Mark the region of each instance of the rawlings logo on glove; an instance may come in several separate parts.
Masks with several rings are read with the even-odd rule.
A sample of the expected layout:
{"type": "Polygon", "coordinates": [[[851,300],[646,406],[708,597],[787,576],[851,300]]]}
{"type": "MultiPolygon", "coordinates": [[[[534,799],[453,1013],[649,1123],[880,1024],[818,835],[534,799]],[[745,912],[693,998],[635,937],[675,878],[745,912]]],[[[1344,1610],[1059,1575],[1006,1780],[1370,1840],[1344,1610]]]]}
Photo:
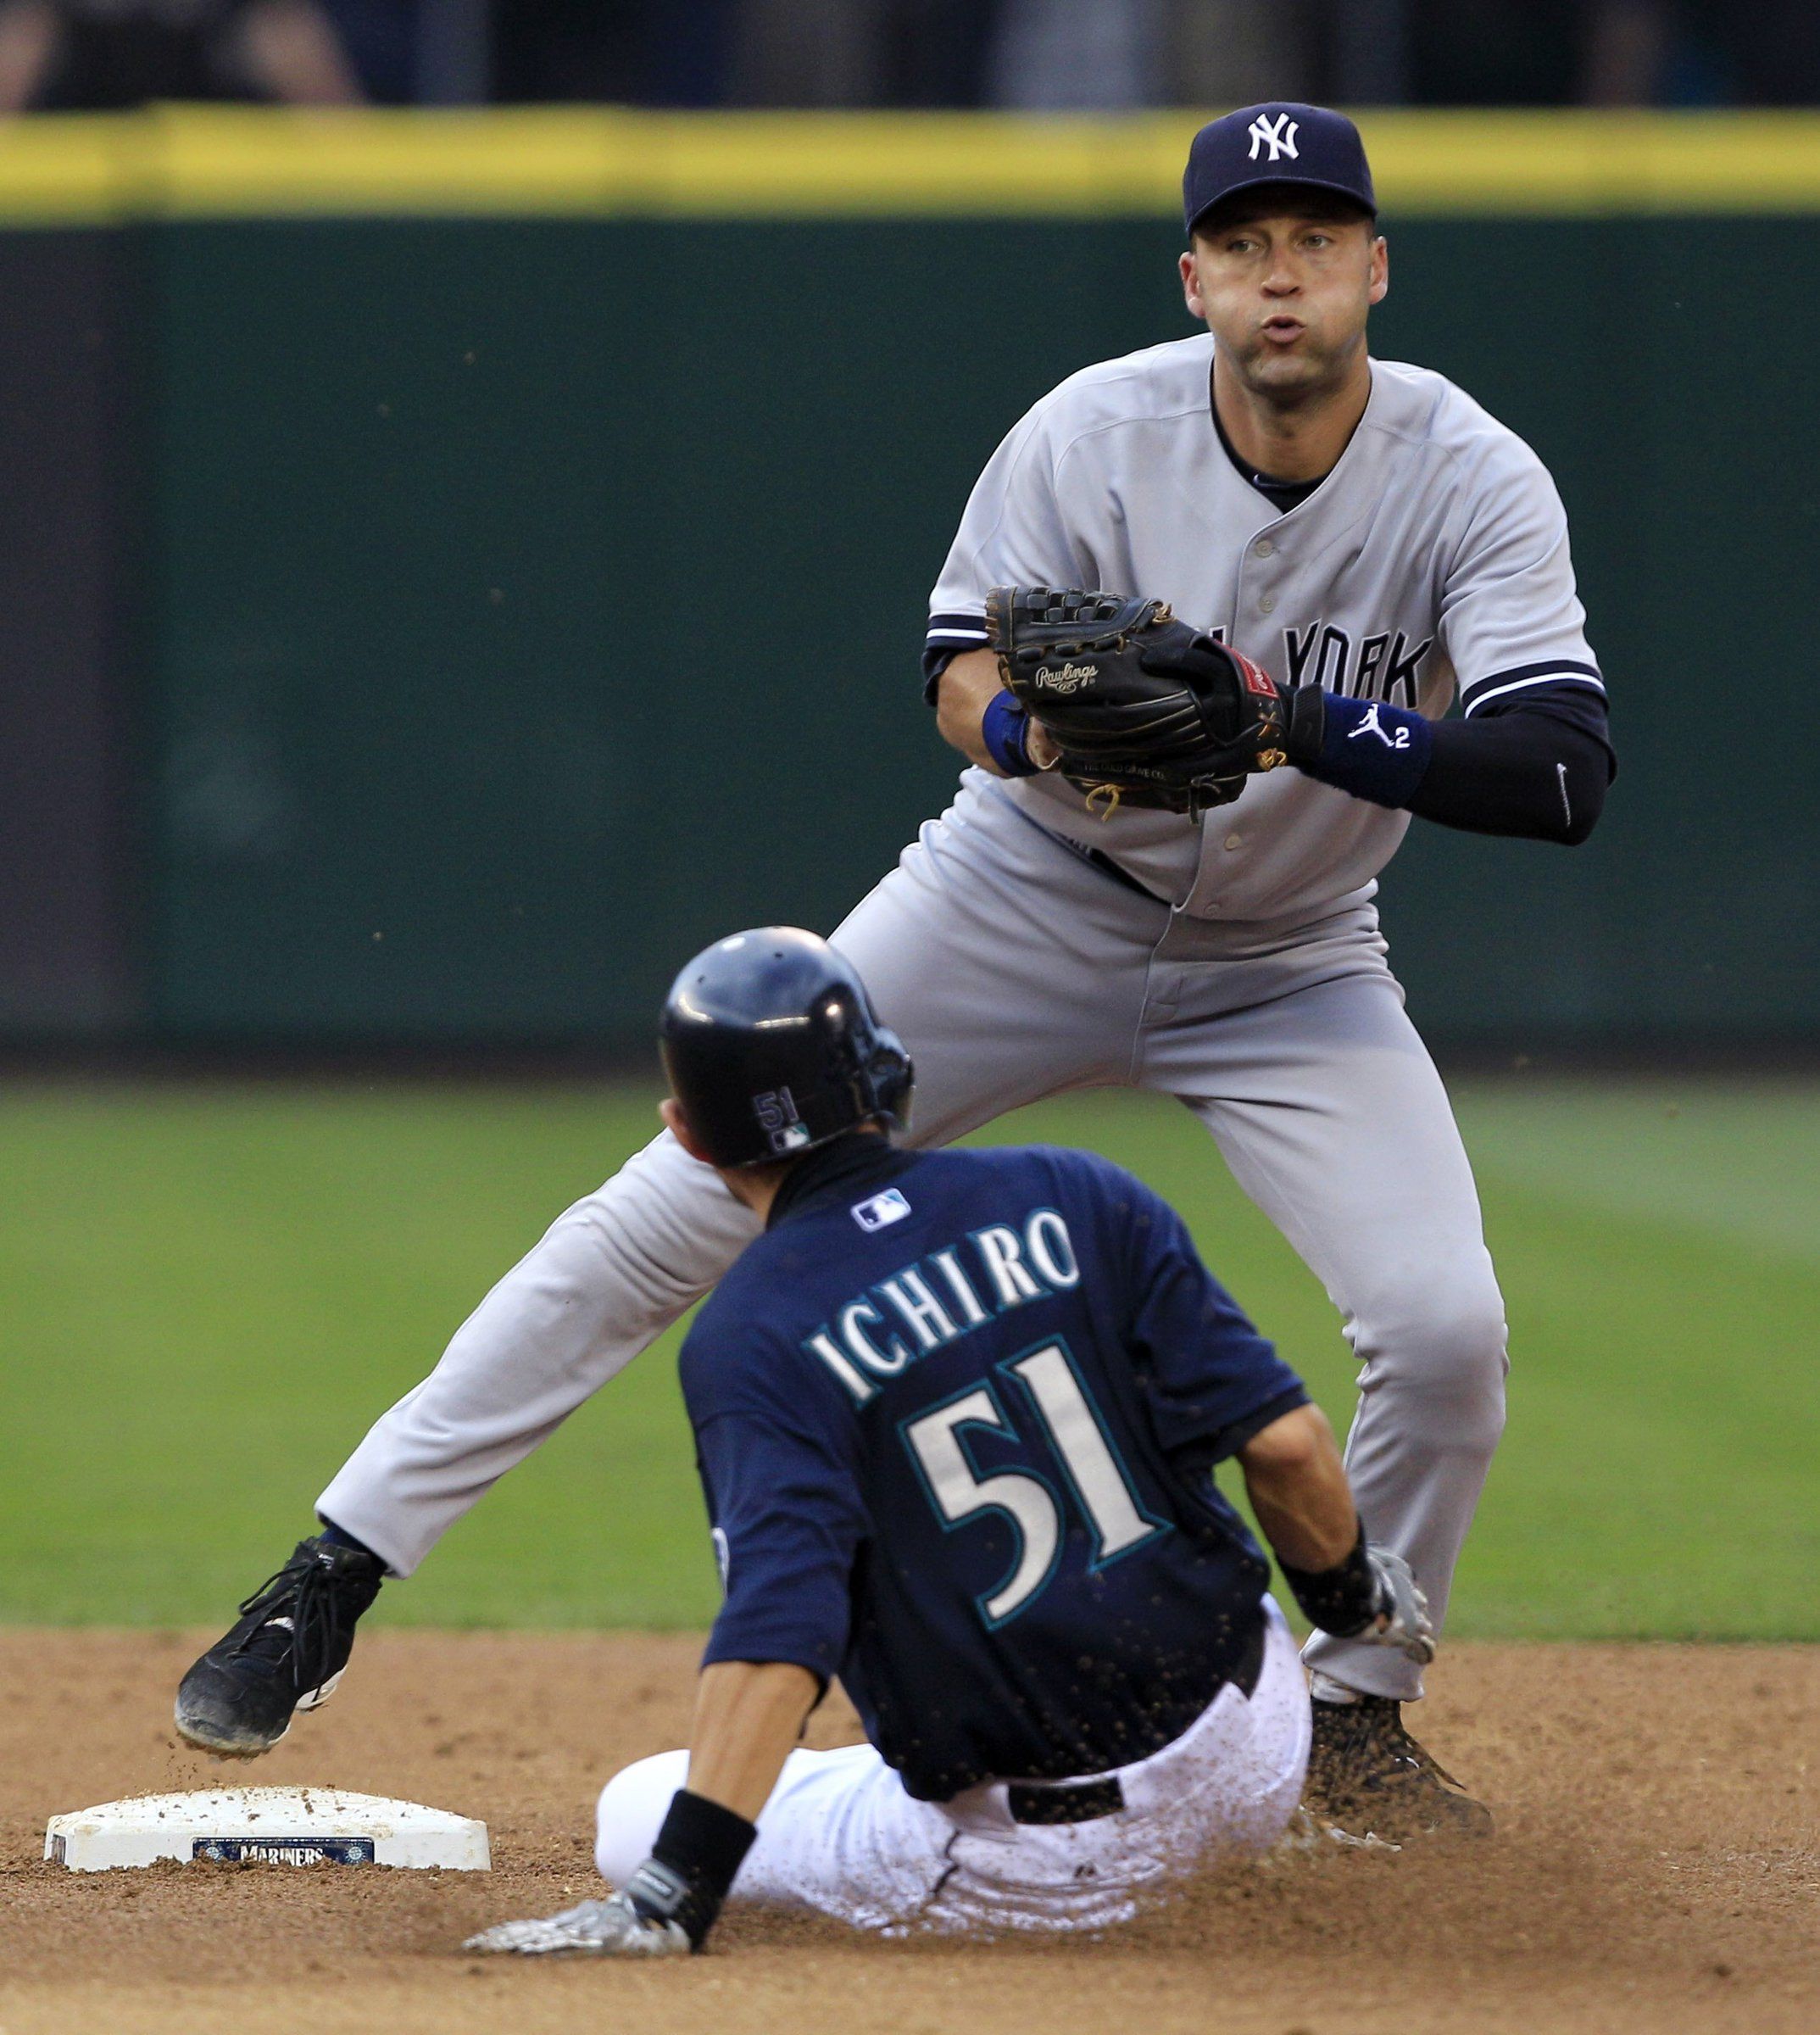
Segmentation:
{"type": "Polygon", "coordinates": [[[1286,761],[1288,707],[1285,692],[1259,667],[1216,639],[1177,620],[1163,602],[1097,592],[1008,587],[992,589],[986,601],[987,640],[997,656],[1003,683],[1051,737],[1060,752],[1057,767],[1105,817],[1122,802],[1190,817],[1237,799],[1248,775],[1277,767],[1286,761]]]}
{"type": "Polygon", "coordinates": [[[1039,666],[1032,676],[1032,683],[1035,688],[1064,694],[1072,693],[1098,676],[1097,666],[1066,663],[1054,671],[1046,666],[1039,666]]]}

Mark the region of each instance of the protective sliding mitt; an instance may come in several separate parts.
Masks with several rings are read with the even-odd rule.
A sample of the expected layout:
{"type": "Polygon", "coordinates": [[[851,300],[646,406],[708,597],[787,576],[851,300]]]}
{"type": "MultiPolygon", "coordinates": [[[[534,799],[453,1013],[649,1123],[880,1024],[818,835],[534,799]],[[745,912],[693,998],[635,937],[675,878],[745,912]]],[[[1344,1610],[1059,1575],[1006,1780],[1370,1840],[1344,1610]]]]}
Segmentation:
{"type": "Polygon", "coordinates": [[[1165,602],[1101,592],[1001,586],[987,594],[986,629],[1005,687],[1051,737],[1060,752],[1057,767],[1105,817],[1121,803],[1183,813],[1191,817],[1238,798],[1247,776],[1286,763],[1288,696],[1266,672],[1216,638],[1176,619],[1165,602]]]}

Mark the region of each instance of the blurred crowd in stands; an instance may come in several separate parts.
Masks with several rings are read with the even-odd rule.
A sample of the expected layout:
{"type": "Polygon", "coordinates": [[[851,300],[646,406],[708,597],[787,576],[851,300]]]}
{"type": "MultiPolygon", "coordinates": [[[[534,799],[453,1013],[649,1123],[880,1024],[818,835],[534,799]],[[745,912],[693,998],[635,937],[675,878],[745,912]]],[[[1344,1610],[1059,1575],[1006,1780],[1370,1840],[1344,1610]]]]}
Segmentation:
{"type": "Polygon", "coordinates": [[[605,102],[668,107],[993,107],[1031,111],[1239,104],[1262,98],[1316,98],[1355,105],[1782,105],[1820,103],[1820,0],[0,0],[0,110],[122,108],[158,100],[243,99],[309,103],[605,102]]]}

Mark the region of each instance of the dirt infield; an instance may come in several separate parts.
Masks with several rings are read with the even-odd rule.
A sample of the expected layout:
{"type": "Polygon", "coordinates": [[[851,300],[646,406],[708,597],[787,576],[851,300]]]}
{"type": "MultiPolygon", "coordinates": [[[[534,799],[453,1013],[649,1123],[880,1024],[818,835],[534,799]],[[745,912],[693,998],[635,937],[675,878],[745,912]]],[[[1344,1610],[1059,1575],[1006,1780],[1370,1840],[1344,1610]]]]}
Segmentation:
{"type": "MultiPolygon", "coordinates": [[[[256,1766],[227,1769],[179,1749],[165,1725],[171,1689],[198,1636],[21,1631],[0,1631],[0,2035],[323,2027],[443,2035],[614,2030],[616,2035],[861,2035],[1042,2030],[1044,2035],[1419,2035],[1419,2032],[1812,2031],[1820,2017],[1820,1649],[1462,1646],[1450,1652],[1421,1721],[1424,1735],[1498,1807],[1503,1834],[1493,1847],[1422,1856],[1338,1855],[1211,1879],[1167,1912],[1099,1941],[945,1946],[857,1941],[831,1927],[746,1918],[722,1926],[715,1954],[681,1966],[516,1965],[462,1955],[462,1935],[488,1920],[551,1910],[588,1891],[592,1793],[614,1765],[683,1737],[695,1649],[681,1637],[374,1634],[337,1702],[256,1766]],[[224,1778],[318,1782],[416,1798],[487,1819],[497,1865],[490,1876],[320,1869],[175,1867],[82,1876],[38,1862],[47,1815],[123,1794],[217,1783],[224,1778]]],[[[820,1742],[851,1735],[824,1719],[820,1742]]]]}

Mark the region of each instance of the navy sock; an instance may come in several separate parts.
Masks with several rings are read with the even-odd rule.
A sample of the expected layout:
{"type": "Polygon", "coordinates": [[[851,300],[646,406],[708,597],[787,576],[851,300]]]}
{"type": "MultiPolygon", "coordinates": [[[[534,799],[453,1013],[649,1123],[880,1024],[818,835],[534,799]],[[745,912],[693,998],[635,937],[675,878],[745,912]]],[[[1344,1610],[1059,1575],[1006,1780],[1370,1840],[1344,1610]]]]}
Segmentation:
{"type": "Polygon", "coordinates": [[[331,1545],[353,1549],[384,1564],[382,1558],[364,1543],[334,1524],[318,1515],[322,1530],[319,1537],[331,1545]]]}

